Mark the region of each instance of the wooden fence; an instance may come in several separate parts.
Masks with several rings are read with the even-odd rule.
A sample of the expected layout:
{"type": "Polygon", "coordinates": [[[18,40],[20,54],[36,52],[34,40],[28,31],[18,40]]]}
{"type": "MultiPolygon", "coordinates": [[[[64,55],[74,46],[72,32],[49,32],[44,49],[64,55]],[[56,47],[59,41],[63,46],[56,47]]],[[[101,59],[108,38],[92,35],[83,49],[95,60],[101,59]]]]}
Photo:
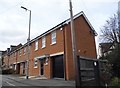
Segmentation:
{"type": "Polygon", "coordinates": [[[80,75],[80,84],[81,88],[87,86],[103,86],[101,78],[102,74],[102,70],[103,71],[106,64],[106,61],[95,59],[90,59],[78,57],[78,58],[80,69],[79,68],[80,72],[79,71],[80,75]]]}

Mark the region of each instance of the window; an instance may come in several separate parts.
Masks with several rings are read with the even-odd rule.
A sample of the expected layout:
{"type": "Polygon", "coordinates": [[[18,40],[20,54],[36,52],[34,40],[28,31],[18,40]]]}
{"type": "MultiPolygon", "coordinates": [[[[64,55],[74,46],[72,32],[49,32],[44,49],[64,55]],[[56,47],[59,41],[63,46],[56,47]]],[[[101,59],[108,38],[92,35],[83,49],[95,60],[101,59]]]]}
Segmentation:
{"type": "Polygon", "coordinates": [[[24,54],[26,54],[26,47],[24,47],[24,54]]]}
{"type": "Polygon", "coordinates": [[[11,64],[10,66],[11,70],[13,68],[11,64]]]}
{"type": "Polygon", "coordinates": [[[56,31],[52,32],[51,38],[52,42],[52,44],[55,44],[56,42],[56,31]]]}
{"type": "Polygon", "coordinates": [[[37,68],[37,62],[38,64],[36,57],[34,60],[34,68],[37,68]]]}
{"type": "Polygon", "coordinates": [[[46,45],[46,38],[44,36],[42,39],[42,47],[43,49],[46,45]]]}
{"type": "Polygon", "coordinates": [[[38,40],[36,40],[35,45],[35,50],[38,50],[38,40]]]}
{"type": "Polygon", "coordinates": [[[15,69],[13,70],[16,70],[16,66],[17,67],[15,63],[15,69]]]}
{"type": "Polygon", "coordinates": [[[45,63],[45,65],[48,65],[48,58],[46,58],[45,63]]]}
{"type": "Polygon", "coordinates": [[[22,49],[20,49],[19,53],[21,56],[22,50],[22,49]]]}

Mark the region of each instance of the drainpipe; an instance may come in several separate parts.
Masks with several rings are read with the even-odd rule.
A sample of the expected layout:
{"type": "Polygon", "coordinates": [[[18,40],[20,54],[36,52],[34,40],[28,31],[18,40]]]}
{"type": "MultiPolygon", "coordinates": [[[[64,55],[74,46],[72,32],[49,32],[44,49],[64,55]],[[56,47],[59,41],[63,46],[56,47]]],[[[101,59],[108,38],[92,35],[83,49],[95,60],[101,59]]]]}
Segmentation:
{"type": "Polygon", "coordinates": [[[65,39],[65,31],[66,27],[65,26],[67,25],[62,26],[63,28],[63,38],[64,50],[64,57],[63,55],[64,61],[64,78],[66,81],[66,52],[65,39]]]}

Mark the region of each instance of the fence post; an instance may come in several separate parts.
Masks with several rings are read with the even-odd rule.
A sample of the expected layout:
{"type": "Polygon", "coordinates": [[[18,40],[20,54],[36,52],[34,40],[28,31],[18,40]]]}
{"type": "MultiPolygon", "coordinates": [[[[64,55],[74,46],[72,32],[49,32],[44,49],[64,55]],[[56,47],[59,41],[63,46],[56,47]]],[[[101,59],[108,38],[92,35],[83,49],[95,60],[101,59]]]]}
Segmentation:
{"type": "Polygon", "coordinates": [[[94,70],[96,83],[96,86],[100,86],[98,87],[102,86],[100,84],[100,70],[99,61],[95,61],[94,64],[94,70]]]}
{"type": "Polygon", "coordinates": [[[79,88],[82,88],[82,84],[81,77],[81,71],[80,73],[81,69],[80,71],[81,66],[80,65],[80,60],[81,60],[80,56],[77,56],[78,69],[78,74],[79,84],[79,88]]]}

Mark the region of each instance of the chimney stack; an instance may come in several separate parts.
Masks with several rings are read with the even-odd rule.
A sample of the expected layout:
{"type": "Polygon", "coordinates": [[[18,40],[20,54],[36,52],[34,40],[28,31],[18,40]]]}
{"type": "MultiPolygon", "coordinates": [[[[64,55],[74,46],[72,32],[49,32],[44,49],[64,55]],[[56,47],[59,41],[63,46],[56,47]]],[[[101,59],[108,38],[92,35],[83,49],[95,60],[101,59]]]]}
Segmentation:
{"type": "Polygon", "coordinates": [[[7,54],[11,53],[10,52],[10,48],[7,48],[7,54]]]}

